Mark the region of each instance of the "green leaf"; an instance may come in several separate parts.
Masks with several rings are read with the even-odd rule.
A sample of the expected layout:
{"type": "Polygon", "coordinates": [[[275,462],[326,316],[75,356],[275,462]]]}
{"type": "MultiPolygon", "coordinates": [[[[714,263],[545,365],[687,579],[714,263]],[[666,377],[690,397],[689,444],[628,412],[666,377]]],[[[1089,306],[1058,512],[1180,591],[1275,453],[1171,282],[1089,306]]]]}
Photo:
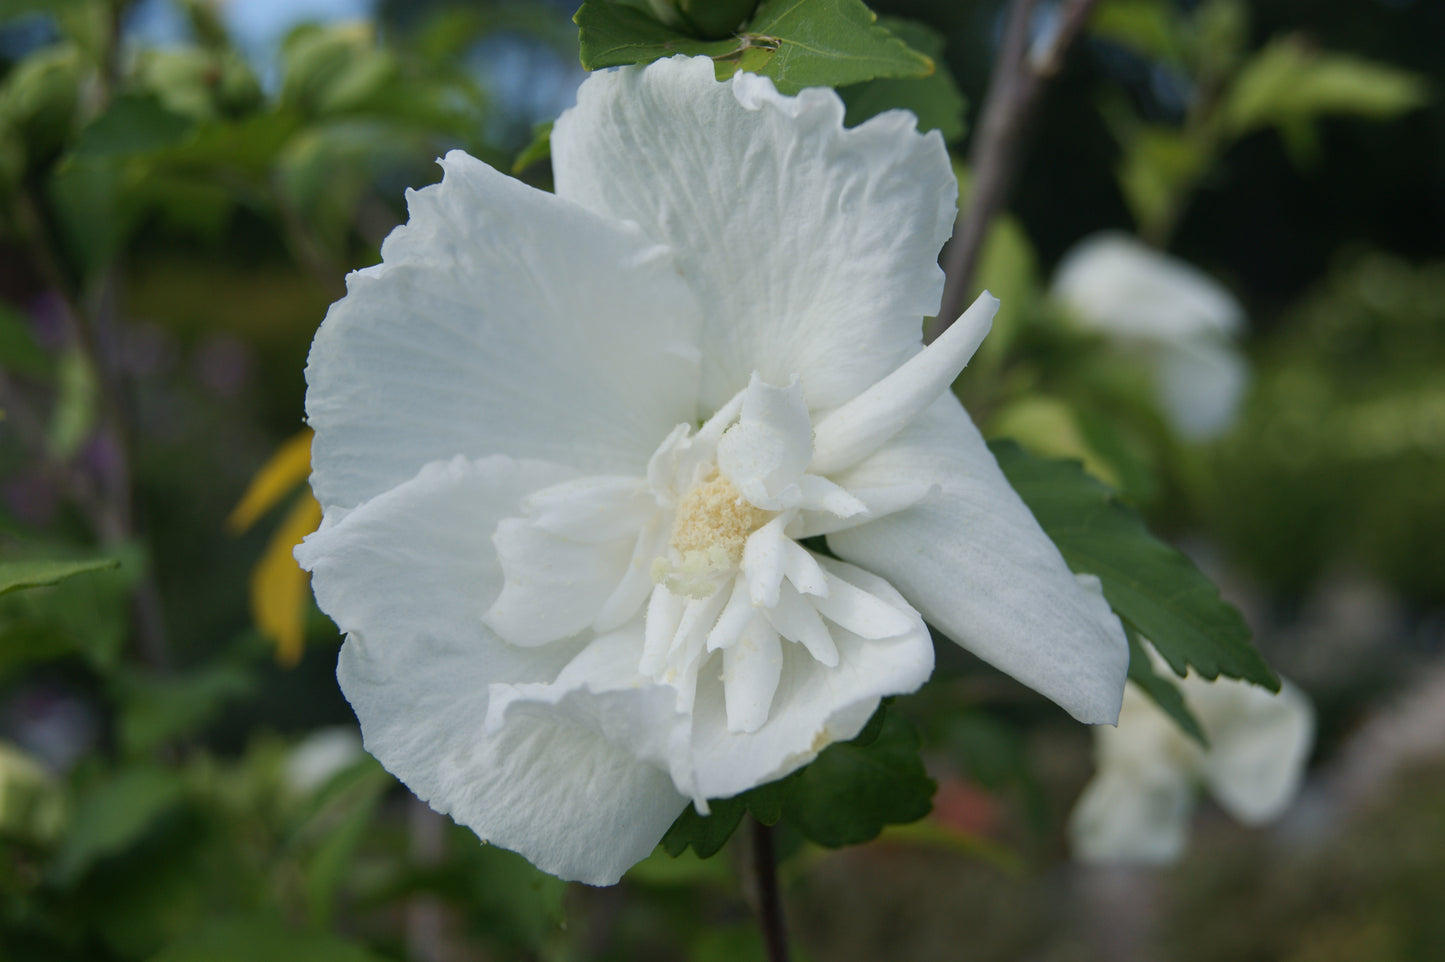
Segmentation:
{"type": "MultiPolygon", "coordinates": [[[[144,562],[135,550],[112,546],[120,561],[89,559],[78,563],[86,566],[88,576],[58,579],[44,590],[18,590],[0,597],[0,677],[27,663],[79,654],[85,657],[93,668],[104,671],[115,665],[129,633],[129,603],[131,588],[144,562]]],[[[25,549],[38,555],[42,549],[37,546],[25,549]]],[[[77,562],[48,562],[67,566],[77,562]]],[[[47,554],[62,550],[58,547],[47,550],[47,554]]]]}
{"type": "Polygon", "coordinates": [[[117,568],[121,562],[113,558],[98,558],[100,559],[66,560],[15,561],[0,562],[0,595],[25,588],[54,585],[63,580],[81,574],[117,568]]]}
{"type": "Polygon", "coordinates": [[[739,826],[748,806],[746,794],[729,799],[709,800],[710,813],[706,816],[701,815],[690,805],[676,820],[661,840],[661,844],[670,856],[678,857],[690,846],[699,858],[709,858],[722,848],[739,826]]]}
{"type": "Polygon", "coordinates": [[[54,865],[55,878],[64,885],[77,879],[97,860],[122,851],[140,838],[162,814],[173,808],[181,801],[183,788],[180,774],[171,771],[150,767],[132,767],[121,771],[82,793],[54,865]]]}
{"type": "Polygon", "coordinates": [[[913,49],[887,29],[876,24],[876,15],[860,0],[764,0],[743,36],[748,45],[737,60],[737,69],[771,76],[780,92],[791,94],[809,86],[842,86],[883,77],[927,77],[935,72],[934,60],[913,49]]]}
{"type": "Polygon", "coordinates": [[[876,78],[838,90],[846,105],[845,125],[854,126],[885,110],[903,108],[916,114],[919,131],[938,129],[948,144],[961,139],[966,131],[965,116],[966,101],[955,79],[942,60],[944,36],[920,22],[895,18],[880,18],[879,23],[912,48],[929,56],[935,64],[934,72],[926,77],[876,78]]]}
{"type": "Polygon", "coordinates": [[[328,792],[324,805],[312,817],[304,830],[320,835],[320,843],[306,863],[305,884],[308,917],[312,924],[323,927],[329,925],[337,893],[373,821],[376,810],[385,792],[395,784],[391,776],[368,759],[368,764],[354,766],[352,770],[338,774],[336,790],[328,792]]]}
{"type": "Polygon", "coordinates": [[[1177,62],[1182,59],[1178,24],[1171,5],[1155,0],[1108,0],[1098,7],[1088,23],[1089,32],[1095,36],[1130,48],[1143,55],[1158,60],[1177,62]]]}
{"type": "Polygon", "coordinates": [[[865,747],[853,742],[837,744],[822,752],[814,763],[787,778],[783,798],[783,819],[810,841],[828,847],[838,847],[873,840],[886,825],[916,821],[929,813],[936,784],[929,778],[918,754],[919,738],[910,724],[895,712],[887,712],[877,739],[865,747]]]}
{"type": "Polygon", "coordinates": [[[47,438],[51,451],[58,460],[67,461],[75,456],[91,435],[97,417],[99,388],[95,372],[88,357],[77,347],[69,350],[60,357],[57,373],[57,398],[47,430],[47,438]]]}
{"type": "Polygon", "coordinates": [[[929,813],[934,786],[918,755],[919,738],[909,723],[882,705],[856,739],[827,747],[810,765],[784,778],[728,799],[709,800],[710,815],[703,817],[690,806],[675,822],[661,842],[665,850],[675,858],[690,846],[698,856],[706,859],[720,850],[748,812],[765,825],[783,821],[814,843],[832,848],[874,839],[886,825],[914,821],[929,813]]]}
{"type": "Polygon", "coordinates": [[[20,155],[16,162],[18,166],[10,172],[19,175],[27,167],[34,170],[58,153],[72,134],[81,99],[80,91],[86,75],[86,67],[76,49],[70,44],[59,44],[34,51],[12,67],[0,83],[0,134],[17,141],[20,155]]]}
{"type": "Polygon", "coordinates": [[[582,66],[589,70],[632,64],[643,64],[678,54],[710,56],[716,58],[739,54],[741,46],[736,38],[713,41],[699,40],[660,22],[641,10],[606,0],[585,0],[573,18],[579,29],[579,49],[582,66]]]}
{"type": "Polygon", "coordinates": [[[1179,688],[1168,678],[1155,672],[1149,657],[1135,631],[1126,624],[1125,629],[1130,651],[1128,679],[1135,684],[1186,733],[1207,749],[1210,745],[1202,727],[1185,702],[1179,688]]]}
{"type": "Polygon", "coordinates": [[[149,153],[183,141],[193,128],[193,120],[165,108],[155,96],[147,94],[126,94],[116,98],[105,112],[83,130],[73,152],[74,157],[89,159],[149,153]]]}
{"type": "Polygon", "coordinates": [[[1191,665],[1202,677],[1213,680],[1220,674],[1243,679],[1277,692],[1280,684],[1250,642],[1250,630],[1237,610],[1220,598],[1216,587],[1185,555],[1152,536],[1136,512],[1118,500],[1107,487],[1085,474],[1077,462],[1044,460],[1030,455],[1012,441],[990,442],[990,447],[1009,481],[1075,572],[1093,574],[1101,580],[1105,597],[1123,619],[1144,635],[1182,678],[1191,665]]]}
{"type": "Polygon", "coordinates": [[[239,666],[218,664],[185,674],[160,676],[148,673],[132,672],[120,675],[116,687],[120,702],[120,742],[126,752],[135,755],[147,753],[178,734],[199,729],[213,718],[226,703],[250,692],[254,684],[253,676],[239,666]]]}
{"type": "Polygon", "coordinates": [[[394,55],[377,46],[374,28],[369,23],[352,22],[329,26],[307,24],[295,29],[283,43],[284,70],[280,97],[283,104],[296,107],[311,116],[332,114],[357,109],[379,92],[397,75],[398,67],[394,55]]]}
{"type": "Polygon", "coordinates": [[[1142,125],[1126,139],[1117,174],[1121,189],[1137,223],[1142,226],[1148,226],[1169,215],[1172,206],[1202,174],[1211,158],[1208,152],[1189,139],[1183,131],[1165,127],[1142,125]]]}
{"type": "Polygon", "coordinates": [[[1311,49],[1299,37],[1285,37],[1266,46],[1245,63],[1230,90],[1221,112],[1224,128],[1235,136],[1266,125],[1280,125],[1328,114],[1342,114],[1374,119],[1387,119],[1425,104],[1428,99],[1427,85],[1421,76],[1361,58],[1311,49]]]}
{"type": "Polygon", "coordinates": [[[709,39],[720,39],[734,34],[752,15],[758,4],[758,0],[648,0],[650,8],[664,22],[681,24],[698,37],[709,39]]]}
{"type": "Polygon", "coordinates": [[[380,958],[361,946],[343,941],[325,932],[293,930],[278,919],[267,916],[201,920],[194,930],[173,942],[149,962],[279,962],[283,960],[305,960],[309,962],[381,962],[380,958]]]}
{"type": "Polygon", "coordinates": [[[551,154],[550,138],[554,123],[549,121],[534,126],[533,139],[517,156],[512,167],[513,176],[520,174],[532,166],[550,158],[551,154]]]}
{"type": "Polygon", "coordinates": [[[699,40],[632,7],[601,0],[586,0],[574,18],[580,30],[581,61],[588,70],[653,61],[677,54],[712,56],[720,80],[739,70],[770,76],[779,90],[790,95],[808,86],[841,86],[883,77],[926,77],[935,71],[933,61],[875,23],[876,17],[860,0],[765,0],[745,28],[736,37],[715,41],[699,40]]]}

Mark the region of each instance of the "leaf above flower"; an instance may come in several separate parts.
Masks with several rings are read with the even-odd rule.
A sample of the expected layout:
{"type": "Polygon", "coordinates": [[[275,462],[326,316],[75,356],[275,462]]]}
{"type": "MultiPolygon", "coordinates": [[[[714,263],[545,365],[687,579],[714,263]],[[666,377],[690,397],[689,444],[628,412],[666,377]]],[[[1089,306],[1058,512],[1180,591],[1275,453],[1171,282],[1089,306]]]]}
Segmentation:
{"type": "Polygon", "coordinates": [[[740,70],[770,77],[781,93],[794,93],[806,87],[856,84],[876,78],[927,77],[935,72],[934,62],[876,23],[876,16],[859,0],[765,0],[737,36],[720,40],[703,40],[660,22],[639,9],[604,0],[586,0],[573,19],[580,28],[581,64],[589,70],[653,61],[678,54],[709,56],[715,61],[718,79],[725,79],[740,70]]]}

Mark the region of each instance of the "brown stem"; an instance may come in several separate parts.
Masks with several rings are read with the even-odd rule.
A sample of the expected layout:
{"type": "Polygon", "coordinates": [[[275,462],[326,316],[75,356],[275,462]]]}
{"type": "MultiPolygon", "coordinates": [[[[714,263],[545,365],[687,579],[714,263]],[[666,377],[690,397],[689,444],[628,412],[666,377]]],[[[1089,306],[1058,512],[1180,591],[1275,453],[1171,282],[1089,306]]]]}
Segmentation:
{"type": "Polygon", "coordinates": [[[753,819],[751,826],[752,846],[752,868],[754,877],[756,902],[759,924],[769,962],[788,962],[789,952],[777,876],[777,868],[773,829],[753,819]]]}
{"type": "Polygon", "coordinates": [[[1058,72],[1066,53],[1082,29],[1098,0],[1065,0],[1051,40],[1041,52],[1029,53],[1029,25],[1038,0],[1012,0],[999,53],[995,62],[976,135],[969,150],[970,189],[955,226],[954,236],[944,251],[945,288],[938,315],[928,325],[925,341],[935,340],[962,311],[989,226],[1007,202],[1019,164],[1018,155],[1044,84],[1058,72]]]}

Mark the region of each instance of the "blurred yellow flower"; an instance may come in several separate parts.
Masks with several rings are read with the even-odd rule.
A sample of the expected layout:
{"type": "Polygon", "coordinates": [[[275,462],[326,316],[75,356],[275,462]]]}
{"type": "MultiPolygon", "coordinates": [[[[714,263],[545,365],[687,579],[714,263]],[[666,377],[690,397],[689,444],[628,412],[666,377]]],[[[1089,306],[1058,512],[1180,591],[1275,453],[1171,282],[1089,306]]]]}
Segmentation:
{"type": "MultiPolygon", "coordinates": [[[[294,548],[321,524],[322,510],[308,489],[303,489],[272,535],[250,576],[249,599],[253,620],[264,635],[276,642],[278,662],[289,668],[299,662],[304,646],[306,614],[310,606],[308,574],[300,568],[293,557],[294,548]]],[[[286,441],[258,471],[225,524],[233,534],[241,534],[309,478],[312,431],[306,429],[286,441]]]]}

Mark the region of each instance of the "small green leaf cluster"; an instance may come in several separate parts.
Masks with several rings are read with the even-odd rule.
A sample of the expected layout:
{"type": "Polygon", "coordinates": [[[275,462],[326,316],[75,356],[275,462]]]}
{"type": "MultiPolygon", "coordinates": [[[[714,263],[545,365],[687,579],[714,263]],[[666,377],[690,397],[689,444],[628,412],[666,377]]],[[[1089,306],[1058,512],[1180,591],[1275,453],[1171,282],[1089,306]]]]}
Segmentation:
{"type": "Polygon", "coordinates": [[[1161,244],[1168,239],[1189,198],[1231,143],[1263,129],[1276,131],[1297,163],[1305,166],[1319,153],[1317,123],[1332,116],[1384,121],[1424,106],[1430,96],[1422,77],[1389,65],[1322,49],[1301,33],[1276,38],[1257,50],[1249,50],[1249,9],[1241,0],[1209,0],[1188,11],[1160,0],[1110,0],[1102,5],[1090,28],[1096,36],[1130,49],[1172,75],[1187,100],[1182,123],[1145,122],[1122,98],[1109,99],[1105,114],[1124,150],[1117,171],[1118,180],[1142,235],[1161,244]]]}
{"type": "Polygon", "coordinates": [[[1208,483],[1199,485],[1209,524],[1249,572],[1293,596],[1305,595],[1330,571],[1345,567],[1364,571],[1414,603],[1429,608],[1445,600],[1445,433],[1445,389],[1438,366],[1445,347],[1438,305],[1445,301],[1445,265],[1438,261],[1417,266],[1378,251],[1346,259],[1289,311],[1284,325],[1261,342],[1259,383],[1237,431],[1211,454],[1208,483]]]}
{"type": "MultiPolygon", "coordinates": [[[[708,56],[716,61],[719,80],[739,70],[769,76],[781,92],[794,93],[808,86],[843,86],[886,78],[928,78],[938,70],[935,59],[911,45],[922,39],[922,46],[934,46],[926,31],[897,31],[895,22],[884,26],[860,0],[762,0],[750,16],[732,21],[730,35],[722,35],[715,24],[705,31],[692,28],[679,3],[677,17],[664,21],[636,7],[608,0],[587,0],[577,12],[582,63],[588,69],[650,62],[673,55],[708,56]]],[[[946,112],[949,98],[957,98],[957,87],[930,85],[920,94],[917,88],[905,88],[908,94],[946,112]]],[[[726,5],[730,17],[747,5],[726,5]]],[[[908,106],[893,101],[886,106],[908,106]]]]}

